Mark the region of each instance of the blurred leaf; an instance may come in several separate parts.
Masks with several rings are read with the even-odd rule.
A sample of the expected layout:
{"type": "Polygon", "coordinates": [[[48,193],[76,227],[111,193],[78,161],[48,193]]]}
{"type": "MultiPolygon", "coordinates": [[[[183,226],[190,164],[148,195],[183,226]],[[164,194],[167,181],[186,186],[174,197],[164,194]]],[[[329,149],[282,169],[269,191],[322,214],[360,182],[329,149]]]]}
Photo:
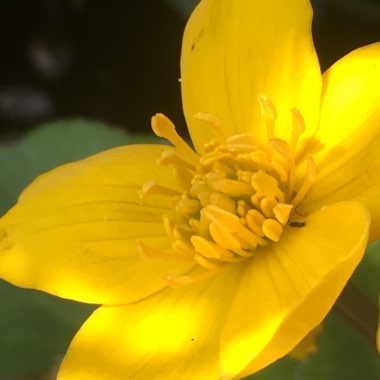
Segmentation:
{"type": "Polygon", "coordinates": [[[192,11],[199,2],[199,0],[165,0],[168,4],[177,10],[184,18],[188,18],[190,15],[192,11]]]}
{"type": "Polygon", "coordinates": [[[138,135],[129,135],[121,129],[111,128],[101,123],[88,121],[81,119],[66,121],[59,121],[44,124],[22,138],[19,142],[6,146],[0,147],[0,213],[2,213],[15,203],[19,194],[25,186],[31,182],[36,176],[61,164],[80,159],[106,149],[120,145],[142,142],[157,142],[157,138],[144,136],[138,135]]]}
{"type": "Polygon", "coordinates": [[[371,300],[377,304],[380,290],[380,240],[369,245],[365,256],[355,272],[352,278],[352,282],[368,296],[371,300]]]}
{"type": "Polygon", "coordinates": [[[250,376],[245,379],[247,380],[292,380],[294,371],[298,364],[296,360],[286,357],[279,360],[268,367],[255,374],[250,376]]]}
{"type": "Polygon", "coordinates": [[[380,377],[380,360],[374,347],[370,346],[366,340],[348,325],[335,315],[331,313],[324,323],[324,330],[318,339],[318,350],[300,363],[295,372],[294,380],[356,380],[360,379],[371,380],[378,380],[380,377]]]}
{"type": "Polygon", "coordinates": [[[66,350],[72,338],[82,323],[92,311],[93,306],[67,301],[36,291],[17,288],[0,280],[0,297],[2,301],[0,308],[0,375],[6,375],[18,373],[29,373],[37,371],[46,371],[58,364],[66,350]]]}
{"type": "MultiPolygon", "coordinates": [[[[94,308],[94,306],[82,304],[61,299],[36,291],[17,288],[0,280],[0,377],[9,378],[10,374],[20,373],[29,374],[36,371],[46,371],[58,364],[75,333],[94,308]]],[[[45,124],[36,129],[14,144],[0,147],[0,208],[3,213],[14,203],[22,189],[39,174],[63,163],[80,159],[105,149],[119,145],[140,142],[152,142],[158,140],[141,136],[131,136],[121,130],[108,127],[100,123],[83,120],[73,120],[45,124]]]]}

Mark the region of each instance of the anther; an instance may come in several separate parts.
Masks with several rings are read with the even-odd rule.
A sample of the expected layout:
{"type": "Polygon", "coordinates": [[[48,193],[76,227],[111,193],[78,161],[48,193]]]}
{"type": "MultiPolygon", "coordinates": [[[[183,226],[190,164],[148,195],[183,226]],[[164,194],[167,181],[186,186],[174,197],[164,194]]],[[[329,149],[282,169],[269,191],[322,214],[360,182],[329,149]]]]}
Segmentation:
{"type": "Polygon", "coordinates": [[[215,116],[208,114],[199,112],[194,115],[195,119],[199,120],[204,121],[210,124],[219,135],[220,136],[225,140],[228,136],[221,126],[220,120],[215,117],[215,116]]]}
{"type": "Polygon", "coordinates": [[[283,195],[281,190],[279,189],[277,180],[272,176],[267,174],[261,170],[252,175],[251,184],[257,193],[263,196],[270,198],[281,198],[283,195]]]}
{"type": "Polygon", "coordinates": [[[265,218],[259,211],[255,209],[250,209],[252,210],[249,210],[246,216],[246,221],[248,225],[249,228],[257,235],[262,237],[264,234],[262,230],[262,226],[265,220],[265,218]]]}
{"type": "Polygon", "coordinates": [[[158,164],[169,165],[176,165],[194,171],[196,168],[194,164],[187,161],[179,157],[178,156],[175,152],[170,150],[167,150],[162,153],[160,158],[157,161],[158,164]]]}
{"type": "Polygon", "coordinates": [[[316,172],[316,166],[314,161],[313,158],[309,157],[306,162],[307,162],[307,172],[306,177],[292,202],[293,207],[296,208],[301,202],[310,188],[312,184],[315,180],[316,172]]]}
{"type": "Polygon", "coordinates": [[[223,180],[218,180],[213,182],[212,185],[213,189],[215,190],[233,197],[240,197],[249,196],[252,192],[252,187],[248,184],[240,181],[229,179],[221,179],[223,180]]]}
{"type": "Polygon", "coordinates": [[[140,200],[141,199],[142,199],[146,196],[155,194],[167,196],[173,196],[182,194],[179,191],[167,188],[162,186],[158,184],[153,180],[151,180],[144,183],[142,188],[139,193],[140,200]]]}
{"type": "Polygon", "coordinates": [[[273,241],[278,242],[283,231],[283,226],[277,220],[271,219],[266,219],[262,225],[262,229],[266,237],[267,237],[273,241]]]}
{"type": "Polygon", "coordinates": [[[277,113],[275,107],[269,98],[264,94],[259,94],[258,97],[261,109],[261,113],[266,125],[267,129],[267,136],[268,140],[272,138],[274,135],[274,125],[277,118],[277,113]]]}
{"type": "Polygon", "coordinates": [[[301,135],[305,130],[305,122],[303,117],[300,111],[296,108],[292,108],[293,122],[291,132],[290,147],[293,153],[295,153],[297,145],[299,138],[301,135]]]}
{"type": "Polygon", "coordinates": [[[282,203],[277,203],[273,210],[274,215],[279,222],[284,225],[288,222],[291,210],[292,210],[293,206],[288,204],[282,203]]]}
{"type": "Polygon", "coordinates": [[[141,256],[144,260],[159,259],[168,259],[173,256],[168,253],[152,248],[140,241],[137,242],[137,247],[141,256]]]}
{"type": "Polygon", "coordinates": [[[183,151],[187,156],[196,162],[200,158],[194,151],[177,133],[174,124],[164,115],[159,113],[152,117],[151,122],[152,129],[155,134],[159,137],[164,138],[170,142],[179,149],[183,151]]]}

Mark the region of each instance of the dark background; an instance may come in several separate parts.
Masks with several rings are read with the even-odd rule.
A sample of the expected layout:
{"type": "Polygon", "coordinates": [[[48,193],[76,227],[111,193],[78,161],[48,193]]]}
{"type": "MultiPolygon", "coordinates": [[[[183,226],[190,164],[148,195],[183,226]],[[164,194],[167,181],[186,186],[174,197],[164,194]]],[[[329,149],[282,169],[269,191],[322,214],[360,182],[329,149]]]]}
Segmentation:
{"type": "MultiPolygon", "coordinates": [[[[169,1],[159,0],[106,0],[0,0],[0,131],[3,140],[16,137],[41,122],[52,119],[82,116],[120,126],[134,132],[148,132],[150,128],[150,116],[158,111],[167,114],[177,125],[180,131],[185,132],[178,79],[181,38],[187,16],[171,6],[169,1]]],[[[314,24],[314,38],[323,69],[354,48],[376,41],[380,41],[380,0],[314,0],[315,13],[314,24]]]]}

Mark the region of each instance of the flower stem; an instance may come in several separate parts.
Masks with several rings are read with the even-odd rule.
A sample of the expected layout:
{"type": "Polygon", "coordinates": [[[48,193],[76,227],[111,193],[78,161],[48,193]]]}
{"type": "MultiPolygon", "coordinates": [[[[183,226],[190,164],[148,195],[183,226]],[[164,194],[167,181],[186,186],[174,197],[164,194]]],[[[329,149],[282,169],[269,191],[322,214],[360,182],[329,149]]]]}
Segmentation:
{"type": "Polygon", "coordinates": [[[377,306],[353,284],[350,281],[346,286],[335,304],[333,309],[340,317],[348,322],[376,348],[376,334],[378,323],[379,312],[377,306]]]}

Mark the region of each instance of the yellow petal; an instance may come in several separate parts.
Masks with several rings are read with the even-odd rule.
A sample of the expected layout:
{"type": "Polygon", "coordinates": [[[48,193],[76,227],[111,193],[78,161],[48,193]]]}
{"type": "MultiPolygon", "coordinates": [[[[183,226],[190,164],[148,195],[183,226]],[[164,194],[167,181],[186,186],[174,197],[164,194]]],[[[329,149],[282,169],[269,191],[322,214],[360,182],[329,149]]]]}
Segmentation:
{"type": "Polygon", "coordinates": [[[370,240],[380,239],[380,199],[379,195],[380,183],[380,91],[380,42],[354,51],[335,64],[331,69],[324,74],[324,92],[320,126],[317,136],[325,146],[324,155],[318,158],[317,178],[307,196],[306,201],[302,208],[304,212],[309,213],[323,206],[345,200],[351,200],[363,202],[371,212],[371,222],[370,240]]]}
{"type": "Polygon", "coordinates": [[[278,111],[277,136],[289,136],[292,107],[297,107],[302,113],[309,128],[314,131],[319,104],[321,81],[318,61],[314,50],[311,33],[312,12],[309,0],[274,0],[262,1],[240,0],[203,0],[194,11],[186,27],[183,43],[181,65],[182,94],[185,114],[193,141],[198,150],[202,152],[203,144],[215,136],[215,130],[211,125],[213,119],[219,120],[222,128],[229,135],[253,131],[257,137],[265,137],[266,132],[262,124],[257,96],[263,92],[273,101],[278,111]],[[212,120],[207,122],[193,118],[198,112],[212,116],[212,120]]]}
{"type": "Polygon", "coordinates": [[[155,161],[164,150],[171,149],[166,146],[132,145],[127,147],[116,148],[78,162],[65,165],[43,175],[30,185],[21,196],[17,205],[0,220],[0,277],[20,286],[39,289],[64,297],[86,302],[108,304],[130,302],[148,295],[165,286],[164,276],[182,274],[191,267],[194,263],[182,260],[144,260],[138,249],[137,242],[141,240],[153,248],[165,249],[171,246],[162,221],[162,215],[170,212],[166,197],[150,196],[142,204],[138,194],[145,181],[155,178],[159,183],[175,186],[170,168],[157,165],[155,161]]]}
{"type": "Polygon", "coordinates": [[[243,276],[228,317],[222,336],[221,364],[225,374],[225,379],[230,379],[240,372],[239,376],[250,374],[266,366],[289,352],[308,333],[322,321],[362,257],[366,246],[370,219],[367,209],[358,202],[343,202],[325,208],[308,217],[303,228],[286,227],[280,242],[264,248],[253,257],[243,276]]]}
{"type": "Polygon", "coordinates": [[[379,130],[380,104],[380,43],[376,43],[355,50],[341,59],[323,74],[323,84],[320,123],[317,134],[317,138],[324,146],[324,150],[335,149],[338,157],[345,148],[358,152],[379,130]],[[350,147],[348,143],[356,145],[350,147]]]}
{"type": "Polygon", "coordinates": [[[211,279],[176,289],[167,289],[137,303],[125,306],[103,307],[99,308],[82,327],[74,339],[63,362],[58,376],[58,380],[101,380],[105,379],[166,380],[220,379],[219,356],[219,336],[221,327],[237,286],[242,266],[240,265],[230,267],[211,279]]]}

